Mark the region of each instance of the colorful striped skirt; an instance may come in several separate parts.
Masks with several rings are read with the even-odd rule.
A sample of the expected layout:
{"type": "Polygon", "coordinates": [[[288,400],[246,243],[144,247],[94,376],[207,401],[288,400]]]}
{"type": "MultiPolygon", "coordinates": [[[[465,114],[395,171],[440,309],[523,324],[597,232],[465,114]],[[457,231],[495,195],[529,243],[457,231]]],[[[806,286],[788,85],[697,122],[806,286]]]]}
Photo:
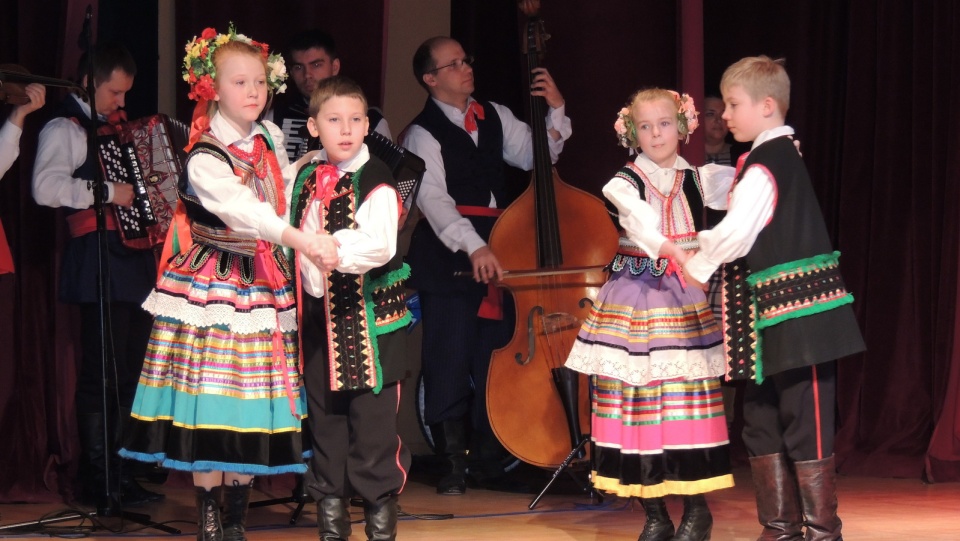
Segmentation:
{"type": "Polygon", "coordinates": [[[175,258],[143,305],[155,318],[121,456],[148,462],[158,462],[168,468],[191,471],[219,470],[255,475],[305,471],[300,422],[306,410],[300,374],[295,293],[288,264],[280,250],[264,251],[253,257],[230,254],[199,243],[175,258]]]}
{"type": "Polygon", "coordinates": [[[653,276],[648,270],[636,275],[626,268],[615,273],[602,288],[588,318],[582,326],[565,366],[593,376],[591,393],[592,419],[591,435],[595,446],[594,487],[622,496],[659,497],[668,494],[697,494],[734,485],[729,464],[729,445],[719,381],[725,369],[720,327],[713,317],[703,292],[695,287],[683,287],[676,275],[653,276]]]}

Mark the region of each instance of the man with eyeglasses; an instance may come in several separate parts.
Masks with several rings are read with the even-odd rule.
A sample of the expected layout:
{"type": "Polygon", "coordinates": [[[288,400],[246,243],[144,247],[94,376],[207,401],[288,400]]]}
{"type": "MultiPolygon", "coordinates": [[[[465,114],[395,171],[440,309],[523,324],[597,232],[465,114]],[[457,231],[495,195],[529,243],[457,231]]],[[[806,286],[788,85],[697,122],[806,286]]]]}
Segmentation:
{"type": "MultiPolygon", "coordinates": [[[[448,37],[435,37],[423,42],[413,57],[413,70],[418,83],[430,93],[423,110],[403,133],[401,144],[426,161],[426,171],[416,203],[425,217],[415,227],[407,260],[412,268],[411,285],[419,291],[423,325],[422,368],[425,404],[424,421],[430,426],[435,446],[447,459],[446,472],[436,488],[439,494],[460,495],[466,491],[467,450],[470,450],[470,477],[482,487],[497,489],[520,488],[505,480],[501,459],[503,451],[492,432],[486,413],[486,380],[492,349],[506,344],[514,327],[496,316],[496,293],[489,284],[504,275],[498,258],[486,244],[491,230],[504,202],[504,163],[526,170],[533,168],[533,145],[530,127],[502,105],[475,100],[472,61],[458,42],[448,37]],[[458,270],[472,275],[473,279],[454,276],[458,270]]],[[[544,97],[549,108],[546,123],[551,158],[555,161],[572,132],[562,96],[546,69],[538,68],[533,73],[532,94],[544,97]]]]}
{"type": "MultiPolygon", "coordinates": [[[[318,145],[318,141],[310,139],[306,127],[310,97],[320,81],[340,73],[341,64],[333,38],[327,32],[317,29],[312,29],[297,34],[292,38],[288,47],[287,64],[288,70],[297,92],[278,96],[279,101],[267,118],[278,125],[284,133],[285,145],[290,160],[295,161],[318,145]]],[[[370,129],[379,133],[392,140],[392,136],[386,120],[380,110],[370,106],[368,113],[370,129]]]]}

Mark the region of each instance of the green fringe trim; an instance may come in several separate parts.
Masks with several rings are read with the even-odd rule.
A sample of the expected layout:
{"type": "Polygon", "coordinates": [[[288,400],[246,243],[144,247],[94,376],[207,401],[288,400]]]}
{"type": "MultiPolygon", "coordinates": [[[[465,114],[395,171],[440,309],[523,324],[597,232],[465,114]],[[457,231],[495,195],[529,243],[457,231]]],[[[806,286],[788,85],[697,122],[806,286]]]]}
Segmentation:
{"type": "Polygon", "coordinates": [[[314,161],[304,166],[298,174],[293,187],[290,204],[290,224],[295,228],[299,229],[300,223],[302,216],[297,216],[295,210],[298,205],[303,189],[304,184],[306,180],[316,169],[318,164],[314,161]]]}
{"type": "Polygon", "coordinates": [[[832,266],[837,266],[840,253],[839,251],[835,251],[830,254],[823,254],[799,260],[784,263],[773,266],[758,272],[754,272],[747,277],[747,281],[752,287],[756,287],[760,283],[772,279],[777,275],[786,272],[801,271],[805,272],[832,266]]]}

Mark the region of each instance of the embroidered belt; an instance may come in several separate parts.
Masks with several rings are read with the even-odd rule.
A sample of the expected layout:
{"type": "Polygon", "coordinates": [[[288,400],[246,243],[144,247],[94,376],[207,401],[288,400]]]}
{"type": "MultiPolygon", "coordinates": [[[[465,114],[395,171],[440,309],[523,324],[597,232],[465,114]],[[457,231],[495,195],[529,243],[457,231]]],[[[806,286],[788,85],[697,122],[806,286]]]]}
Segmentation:
{"type": "MultiPolygon", "coordinates": [[[[641,248],[627,237],[620,237],[618,250],[610,265],[610,269],[616,273],[626,268],[632,274],[637,276],[648,271],[652,276],[659,277],[665,273],[669,264],[669,260],[665,258],[652,258],[641,248]]],[[[696,233],[667,237],[685,251],[694,250],[699,247],[696,233]]]]}
{"type": "Polygon", "coordinates": [[[194,221],[191,225],[191,232],[194,242],[209,245],[223,251],[251,257],[255,255],[257,251],[257,240],[250,238],[242,238],[230,233],[228,229],[208,226],[194,221]]]}
{"type": "MultiPolygon", "coordinates": [[[[66,217],[70,235],[75,238],[88,234],[97,230],[96,215],[93,209],[88,208],[72,214],[66,217]]],[[[106,227],[107,230],[117,230],[118,226],[114,212],[104,212],[106,227]]]]}
{"type": "Polygon", "coordinates": [[[853,302],[853,296],[847,291],[839,269],[839,251],[785,263],[751,274],[747,279],[753,290],[757,316],[756,327],[759,330],[787,320],[811,315],[833,309],[853,302]]]}

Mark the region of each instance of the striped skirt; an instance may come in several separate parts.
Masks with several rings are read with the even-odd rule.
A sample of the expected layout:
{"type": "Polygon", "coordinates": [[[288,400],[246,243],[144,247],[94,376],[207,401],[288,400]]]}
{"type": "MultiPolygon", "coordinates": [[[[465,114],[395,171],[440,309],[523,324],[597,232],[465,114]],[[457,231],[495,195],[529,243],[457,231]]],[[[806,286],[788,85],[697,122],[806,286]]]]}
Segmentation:
{"type": "Polygon", "coordinates": [[[592,418],[591,436],[595,446],[594,487],[623,496],[658,497],[670,494],[696,494],[733,486],[729,460],[729,445],[719,381],[725,369],[720,327],[713,317],[703,292],[695,287],[683,287],[676,275],[653,276],[648,270],[637,275],[626,268],[614,274],[602,288],[588,318],[582,326],[565,366],[593,376],[591,394],[592,418]]]}
{"type": "Polygon", "coordinates": [[[301,440],[301,418],[307,409],[300,376],[295,293],[287,264],[280,250],[265,251],[252,258],[229,254],[199,243],[175,258],[143,305],[155,318],[121,456],[149,462],[160,462],[164,467],[190,471],[226,471],[255,475],[306,471],[301,440]]]}
{"type": "Polygon", "coordinates": [[[592,417],[591,436],[594,443],[594,464],[593,481],[596,488],[624,497],[633,496],[644,498],[660,497],[669,494],[693,495],[733,486],[729,456],[729,445],[720,386],[718,378],[691,381],[661,382],[639,387],[627,385],[616,379],[593,376],[591,395],[592,417]]]}

